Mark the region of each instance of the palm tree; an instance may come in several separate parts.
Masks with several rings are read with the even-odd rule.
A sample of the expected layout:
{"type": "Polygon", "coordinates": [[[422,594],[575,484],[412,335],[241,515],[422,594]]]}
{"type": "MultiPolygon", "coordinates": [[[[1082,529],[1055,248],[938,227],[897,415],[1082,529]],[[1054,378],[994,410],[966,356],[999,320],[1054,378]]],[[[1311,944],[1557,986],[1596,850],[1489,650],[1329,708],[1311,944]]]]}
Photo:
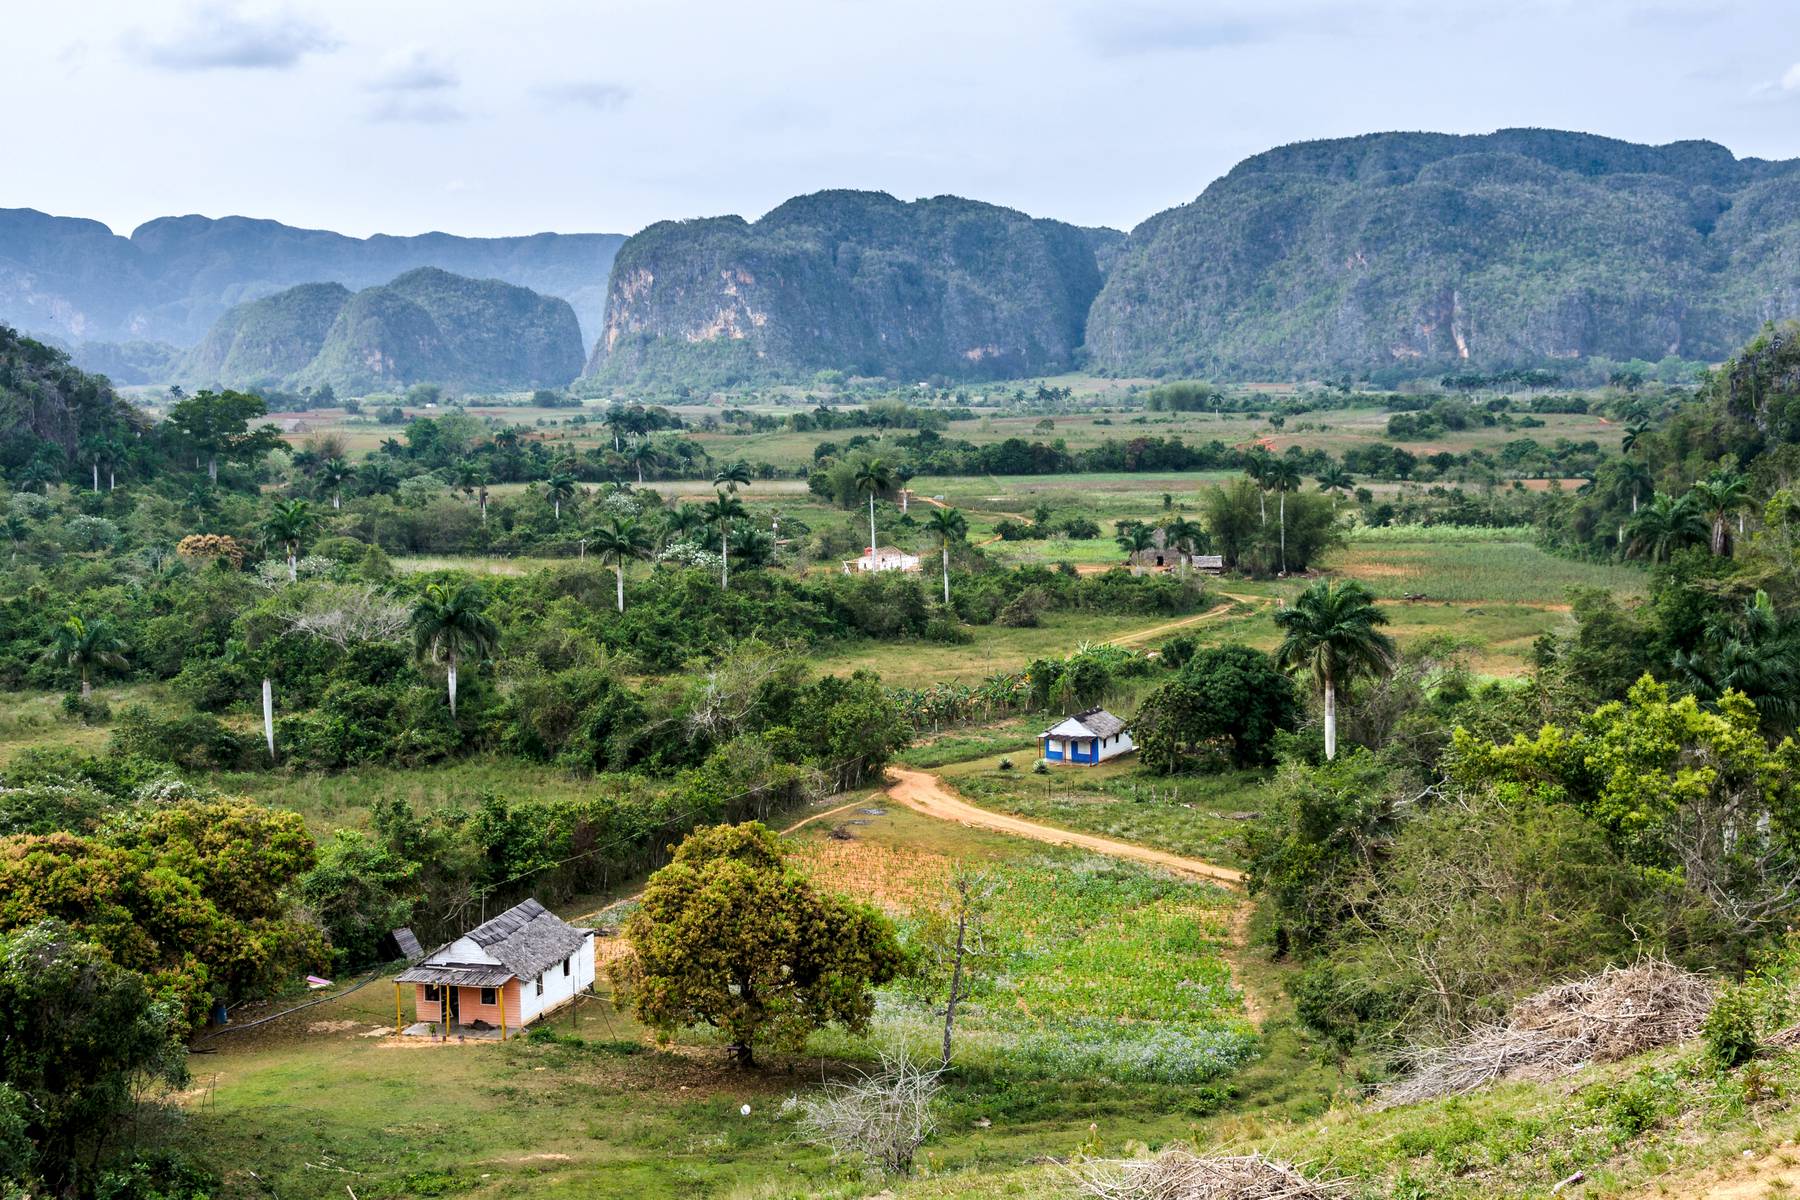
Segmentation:
{"type": "Polygon", "coordinates": [[[610,561],[616,572],[617,590],[617,606],[620,613],[625,612],[624,572],[626,560],[643,556],[648,551],[649,541],[647,533],[637,520],[629,518],[613,518],[609,525],[603,526],[593,533],[592,540],[604,564],[610,561]]]}
{"type": "Polygon", "coordinates": [[[1654,490],[1654,481],[1649,466],[1633,458],[1619,461],[1615,469],[1613,485],[1613,497],[1621,502],[1628,501],[1633,516],[1639,511],[1641,495],[1645,492],[1654,490]]]}
{"type": "Polygon", "coordinates": [[[1747,477],[1737,472],[1719,472],[1707,480],[1697,482],[1689,493],[1711,526],[1710,546],[1713,556],[1724,556],[1730,549],[1730,520],[1735,513],[1739,518],[1739,532],[1742,533],[1742,511],[1749,501],[1750,485],[1747,477]]]}
{"type": "Polygon", "coordinates": [[[1355,486],[1355,479],[1341,463],[1327,466],[1324,472],[1316,477],[1319,490],[1332,495],[1335,510],[1340,494],[1348,495],[1355,486]]]}
{"type": "Polygon", "coordinates": [[[98,669],[122,669],[126,664],[122,652],[123,646],[109,620],[103,616],[87,619],[77,615],[72,615],[53,630],[51,647],[43,657],[59,666],[75,669],[79,673],[81,700],[86,701],[91,698],[93,673],[98,669]]]}
{"type": "Polygon", "coordinates": [[[1288,492],[1298,490],[1302,482],[1300,468],[1292,458],[1271,459],[1265,471],[1265,483],[1279,494],[1280,569],[1282,576],[1287,573],[1285,554],[1285,497],[1288,492]]]}
{"type": "Polygon", "coordinates": [[[1791,729],[1800,707],[1800,644],[1795,643],[1797,630],[1778,615],[1766,591],[1758,589],[1737,613],[1718,613],[1707,620],[1701,645],[1691,652],[1676,651],[1672,665],[1689,690],[1708,702],[1715,702],[1728,689],[1742,692],[1754,702],[1768,729],[1791,729]]]}
{"type": "Polygon", "coordinates": [[[478,660],[492,653],[499,641],[499,628],[484,612],[485,597],[478,585],[461,584],[453,590],[444,583],[431,583],[414,607],[411,619],[416,657],[423,659],[428,657],[444,661],[447,667],[447,693],[452,719],[456,714],[458,665],[463,656],[472,656],[478,660]]]}
{"type": "Polygon", "coordinates": [[[703,505],[683,503],[665,511],[663,518],[663,541],[665,545],[671,541],[682,539],[704,528],[709,522],[703,505]]]}
{"type": "Polygon", "coordinates": [[[712,482],[716,488],[722,488],[734,495],[740,486],[748,487],[751,482],[751,472],[747,462],[738,461],[721,466],[715,474],[712,482]]]}
{"type": "Polygon", "coordinates": [[[341,510],[342,487],[353,477],[352,469],[342,457],[333,457],[321,465],[315,477],[319,490],[330,494],[334,510],[341,510]]]}
{"type": "Polygon", "coordinates": [[[30,534],[30,525],[22,515],[16,512],[9,511],[0,516],[0,534],[4,535],[11,544],[12,553],[11,560],[16,562],[17,554],[30,534]]]}
{"type": "Polygon", "coordinates": [[[1266,450],[1258,445],[1246,453],[1245,473],[1258,486],[1261,515],[1261,524],[1266,525],[1266,501],[1267,471],[1273,460],[1266,450]]]}
{"type": "Polygon", "coordinates": [[[399,481],[397,475],[389,463],[376,459],[370,459],[364,463],[359,472],[361,487],[366,495],[397,495],[399,481]]]}
{"type": "Polygon", "coordinates": [[[1365,585],[1353,580],[1336,583],[1322,579],[1306,589],[1291,606],[1278,610],[1273,616],[1284,637],[1276,652],[1277,663],[1289,670],[1308,669],[1324,698],[1324,730],[1326,759],[1334,759],[1336,751],[1336,690],[1364,674],[1375,678],[1392,670],[1397,653],[1393,640],[1377,628],[1388,620],[1365,585]]]}
{"type": "Polygon", "coordinates": [[[1205,537],[1205,531],[1199,524],[1179,516],[1166,523],[1163,527],[1164,542],[1166,547],[1173,549],[1182,556],[1184,571],[1189,564],[1189,560],[1205,537]]]}
{"type": "Polygon", "coordinates": [[[733,531],[728,548],[747,568],[756,568],[768,564],[774,556],[774,540],[770,535],[752,527],[740,526],[733,531]]]}
{"type": "Polygon", "coordinates": [[[262,530],[268,540],[279,544],[284,548],[288,566],[290,582],[297,581],[297,561],[303,541],[316,527],[318,518],[306,500],[284,501],[277,501],[269,516],[263,521],[262,530]]]}
{"type": "Polygon", "coordinates": [[[102,434],[92,434],[82,440],[80,446],[81,455],[90,463],[92,470],[92,492],[97,494],[100,490],[100,464],[107,457],[108,443],[102,434]]]}
{"type": "Polygon", "coordinates": [[[910,466],[900,465],[895,468],[893,474],[895,482],[899,489],[901,503],[900,508],[902,514],[908,513],[909,507],[909,496],[908,485],[916,473],[910,466]]]}
{"type": "Polygon", "coordinates": [[[624,453],[624,458],[635,467],[638,484],[645,483],[645,470],[647,466],[653,469],[663,461],[663,454],[659,448],[647,440],[640,440],[624,453]]]}
{"type": "Polygon", "coordinates": [[[1127,555],[1128,561],[1134,575],[1140,573],[1140,568],[1136,561],[1136,556],[1149,551],[1155,548],[1155,534],[1149,527],[1137,522],[1119,526],[1114,540],[1127,555]]]}
{"type": "Polygon", "coordinates": [[[966,518],[958,508],[931,509],[926,524],[927,531],[938,541],[942,557],[944,604],[948,607],[950,603],[950,570],[949,553],[951,544],[963,541],[966,537],[968,528],[966,518]]]}
{"type": "Polygon", "coordinates": [[[1658,492],[1628,524],[1629,540],[1626,551],[1628,556],[1645,558],[1654,563],[1666,562],[1680,549],[1707,541],[1709,533],[1706,520],[1691,492],[1679,498],[1658,492]]]}
{"type": "Polygon", "coordinates": [[[1622,454],[1629,455],[1639,446],[1644,435],[1650,430],[1648,422],[1637,420],[1628,425],[1621,443],[1622,454]]]}
{"type": "Polygon", "coordinates": [[[714,501],[707,502],[703,507],[704,516],[709,524],[715,524],[719,527],[722,564],[722,589],[729,589],[729,527],[732,520],[744,517],[747,513],[742,503],[735,497],[720,493],[714,501]]]}
{"type": "Polygon", "coordinates": [[[857,491],[868,494],[869,503],[870,539],[869,552],[872,557],[877,549],[875,518],[875,502],[878,495],[887,491],[892,485],[892,473],[881,458],[870,458],[859,464],[854,472],[854,481],[857,491]]]}
{"type": "Polygon", "coordinates": [[[555,519],[559,522],[562,504],[574,495],[576,482],[573,476],[565,472],[558,472],[551,475],[545,483],[546,494],[552,500],[555,519]]]}

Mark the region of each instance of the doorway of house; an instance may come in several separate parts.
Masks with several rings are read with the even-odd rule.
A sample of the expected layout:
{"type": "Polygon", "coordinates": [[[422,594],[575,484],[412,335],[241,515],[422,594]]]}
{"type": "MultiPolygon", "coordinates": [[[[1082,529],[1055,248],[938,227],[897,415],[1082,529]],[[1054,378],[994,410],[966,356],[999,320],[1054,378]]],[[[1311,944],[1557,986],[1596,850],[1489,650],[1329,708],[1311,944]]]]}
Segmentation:
{"type": "Polygon", "coordinates": [[[448,997],[448,1026],[452,1028],[460,1023],[459,998],[461,988],[447,985],[446,990],[448,997]]]}

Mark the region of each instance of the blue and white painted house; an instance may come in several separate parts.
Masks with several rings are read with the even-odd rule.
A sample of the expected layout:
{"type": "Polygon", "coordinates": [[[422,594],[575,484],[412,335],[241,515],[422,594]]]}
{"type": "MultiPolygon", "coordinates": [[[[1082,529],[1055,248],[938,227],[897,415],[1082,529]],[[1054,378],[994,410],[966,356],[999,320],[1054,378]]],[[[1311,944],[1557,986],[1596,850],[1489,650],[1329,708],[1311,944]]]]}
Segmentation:
{"type": "Polygon", "coordinates": [[[1041,758],[1048,763],[1092,765],[1131,751],[1135,748],[1123,720],[1100,708],[1092,708],[1068,718],[1039,735],[1041,758]]]}

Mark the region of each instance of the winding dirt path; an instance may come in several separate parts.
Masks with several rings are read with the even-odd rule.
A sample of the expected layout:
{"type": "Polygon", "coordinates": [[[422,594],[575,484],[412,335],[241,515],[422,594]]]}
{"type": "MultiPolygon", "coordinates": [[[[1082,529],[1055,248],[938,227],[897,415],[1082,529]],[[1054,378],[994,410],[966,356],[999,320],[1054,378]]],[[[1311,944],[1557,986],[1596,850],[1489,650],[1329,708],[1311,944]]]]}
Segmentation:
{"type": "Polygon", "coordinates": [[[1243,872],[1205,861],[1105,837],[1066,830],[974,806],[946,788],[940,778],[928,772],[889,765],[888,773],[895,781],[887,793],[894,801],[925,815],[963,825],[1014,835],[1046,843],[1075,847],[1167,869],[1178,874],[1236,887],[1243,885],[1243,872]]]}

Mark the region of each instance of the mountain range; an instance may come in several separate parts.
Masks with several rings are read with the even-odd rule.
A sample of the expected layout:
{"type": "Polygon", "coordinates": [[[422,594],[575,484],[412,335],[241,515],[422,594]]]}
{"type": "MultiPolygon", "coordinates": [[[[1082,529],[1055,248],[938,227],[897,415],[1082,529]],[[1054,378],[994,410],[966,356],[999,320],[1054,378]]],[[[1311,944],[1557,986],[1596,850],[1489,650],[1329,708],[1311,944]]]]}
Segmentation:
{"type": "Polygon", "coordinates": [[[1129,232],[1084,228],[954,196],[904,202],[882,193],[832,190],[791,199],[754,222],[734,216],[657,223],[632,236],[547,234],[513,239],[347,237],[240,218],[155,220],[122,239],[93,222],[0,210],[0,321],[77,343],[77,361],[125,379],[187,366],[231,375],[240,361],[291,378],[335,292],[284,295],[278,308],[299,323],[264,347],[211,327],[233,307],[306,283],[365,289],[417,265],[499,280],[571,302],[592,349],[585,368],[594,388],[806,378],[824,369],[905,379],[1019,376],[1086,366],[1104,373],[1279,378],[1325,374],[1425,374],[1585,359],[1720,359],[1765,321],[1800,314],[1800,160],[1741,159],[1710,141],[1647,146],[1581,133],[1514,128],[1484,135],[1385,133],[1283,146],[1241,162],[1192,201],[1151,217],[1129,232]],[[186,357],[156,342],[185,347],[208,344],[186,357]]]}
{"type": "Polygon", "coordinates": [[[416,268],[383,285],[352,292],[338,283],[305,284],[235,306],[224,313],[175,371],[195,387],[316,387],[327,385],[344,396],[400,390],[414,383],[432,382],[457,390],[503,390],[566,386],[580,374],[584,358],[582,335],[570,303],[496,280],[471,280],[436,268],[416,268]]]}

